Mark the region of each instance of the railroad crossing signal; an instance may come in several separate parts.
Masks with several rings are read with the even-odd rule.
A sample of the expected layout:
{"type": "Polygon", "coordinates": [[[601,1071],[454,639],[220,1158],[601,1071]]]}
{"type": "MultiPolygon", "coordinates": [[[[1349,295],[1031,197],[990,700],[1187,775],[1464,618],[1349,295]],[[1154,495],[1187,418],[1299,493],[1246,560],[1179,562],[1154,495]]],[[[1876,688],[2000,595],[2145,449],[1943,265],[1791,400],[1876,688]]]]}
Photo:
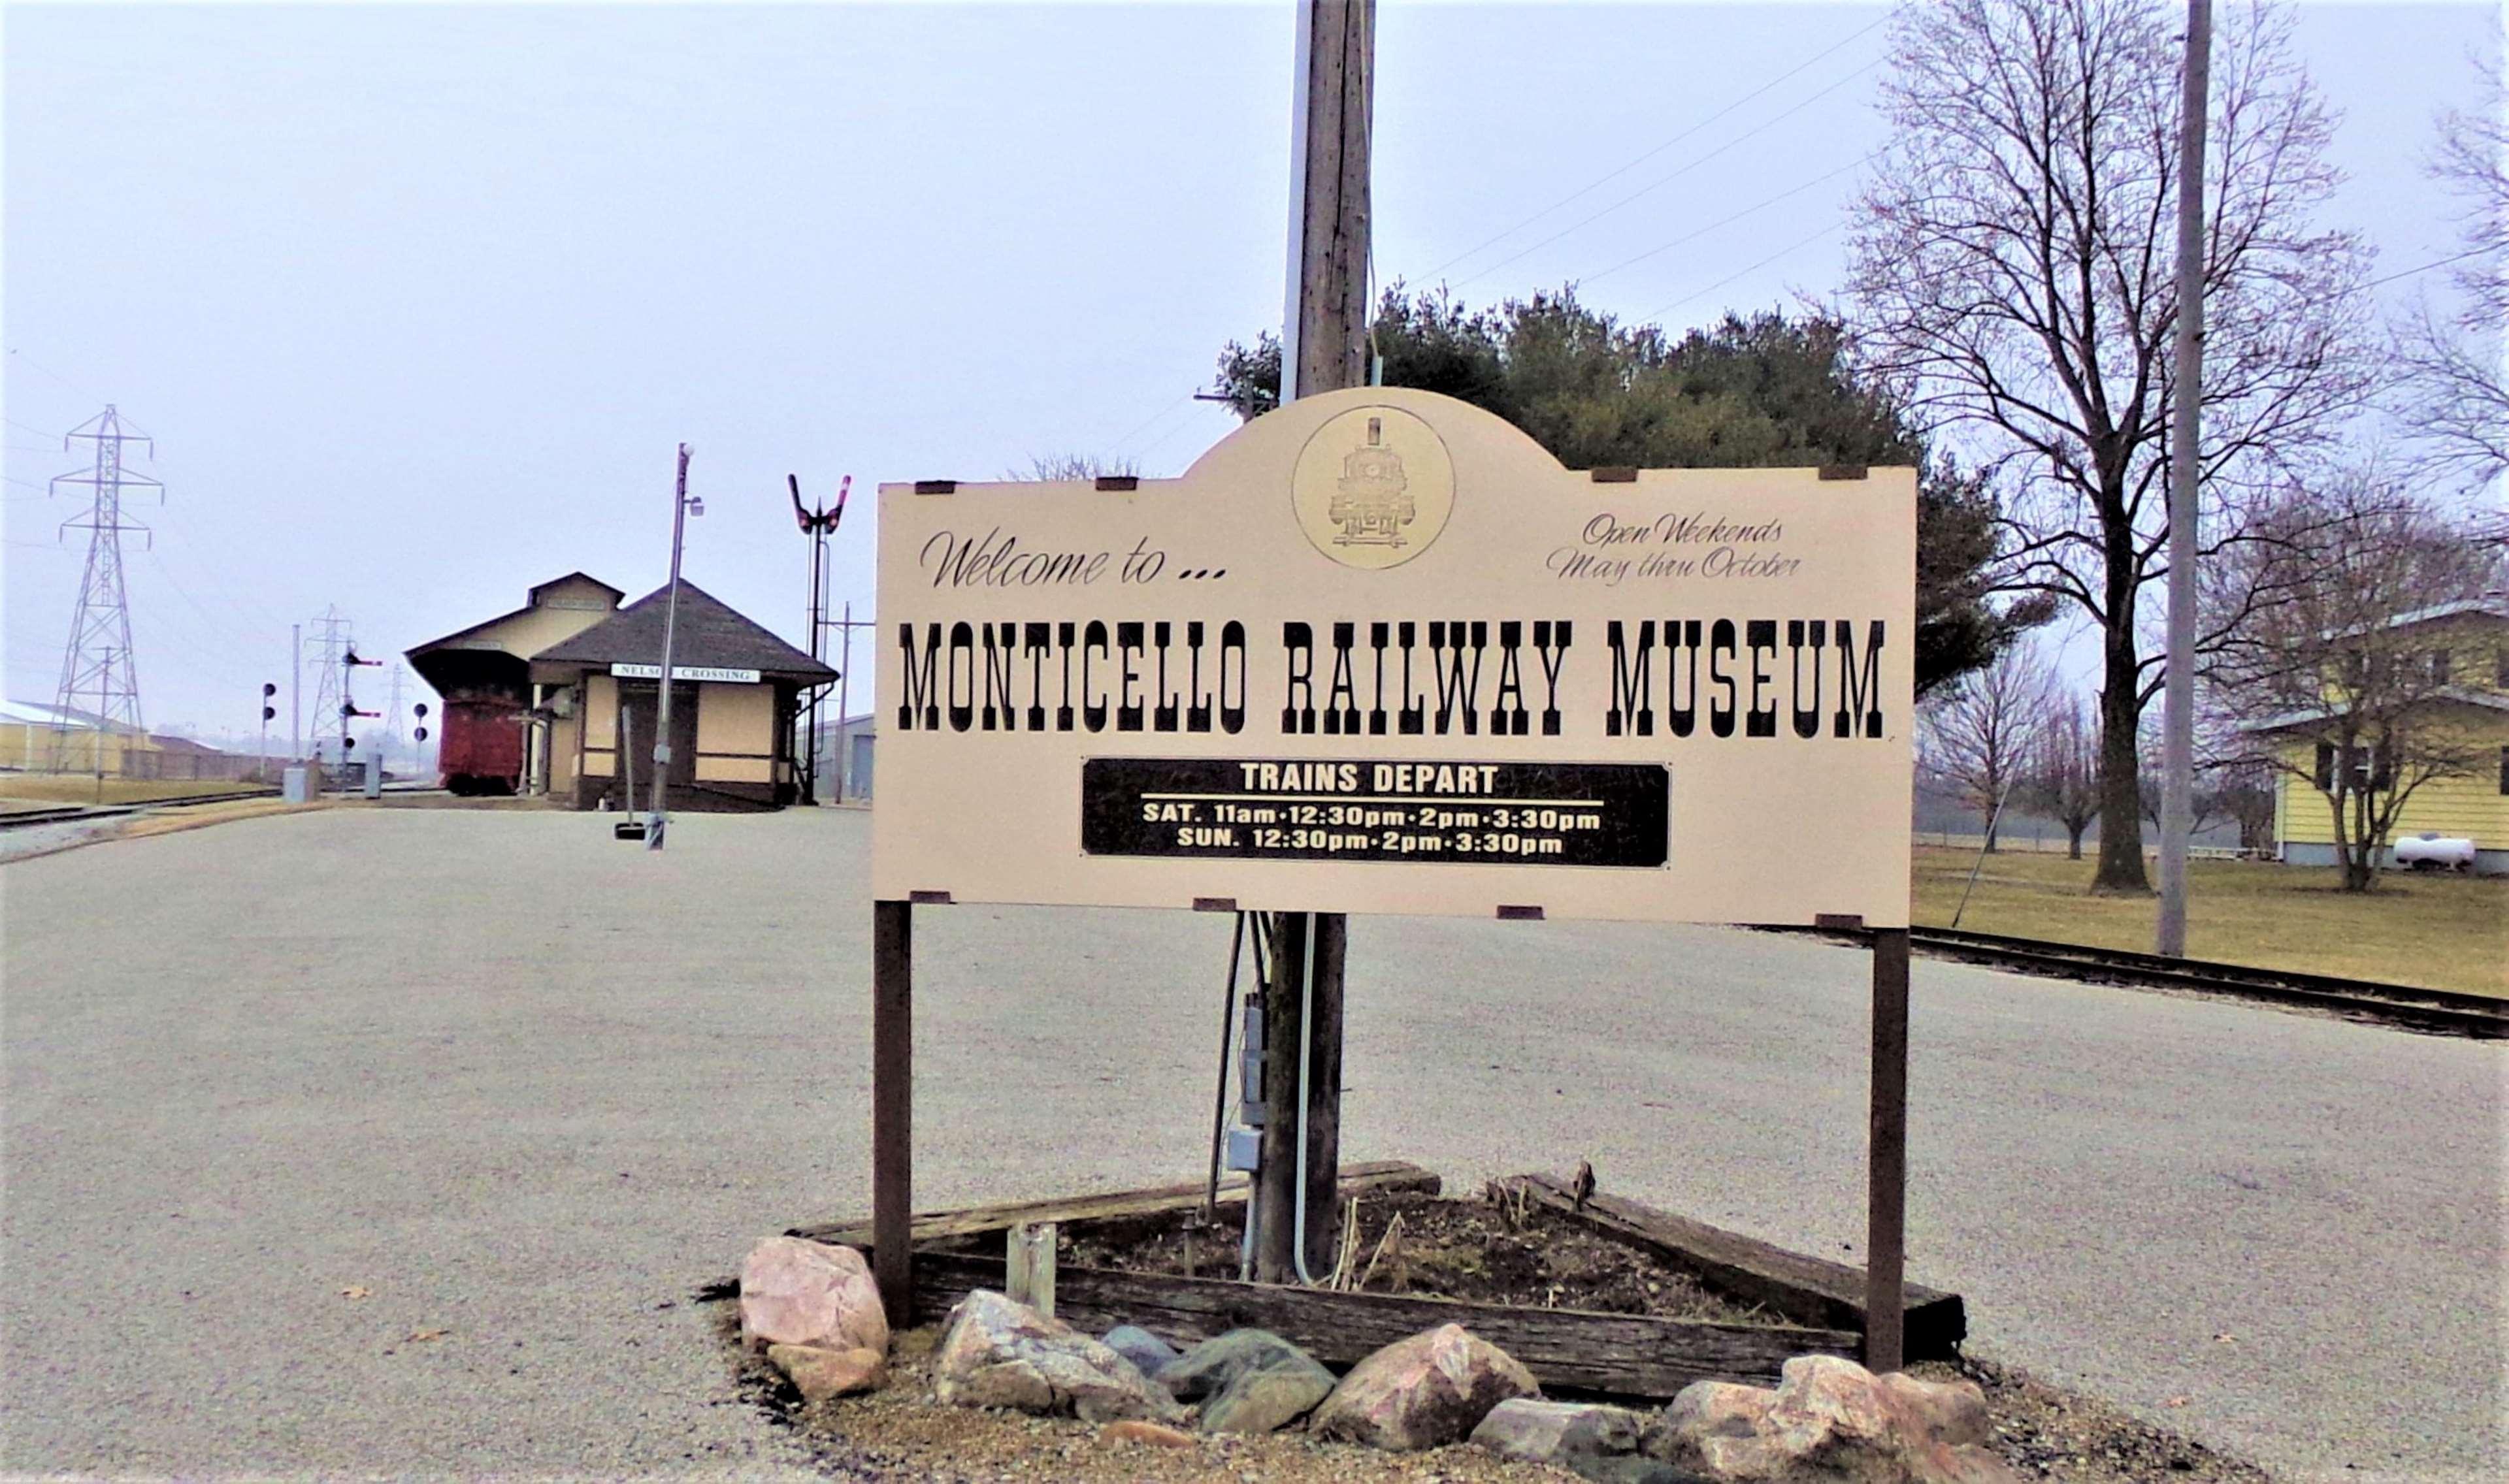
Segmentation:
{"type": "Polygon", "coordinates": [[[273,702],[278,688],[274,683],[265,683],[262,688],[263,705],[261,711],[262,720],[265,723],[275,719],[276,711],[273,702]]]}
{"type": "Polygon", "coordinates": [[[422,743],[429,738],[429,728],[424,723],[424,719],[429,715],[429,706],[423,702],[414,705],[414,714],[419,720],[419,724],[414,727],[413,736],[415,741],[422,743]]]}

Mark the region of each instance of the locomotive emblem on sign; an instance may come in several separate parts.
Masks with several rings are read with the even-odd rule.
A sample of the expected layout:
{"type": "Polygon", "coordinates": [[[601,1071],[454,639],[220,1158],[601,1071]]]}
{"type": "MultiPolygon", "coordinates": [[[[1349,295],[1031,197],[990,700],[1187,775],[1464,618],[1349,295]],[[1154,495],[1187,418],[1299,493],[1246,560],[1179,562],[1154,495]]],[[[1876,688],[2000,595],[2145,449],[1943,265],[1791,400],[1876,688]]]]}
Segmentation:
{"type": "Polygon", "coordinates": [[[1344,457],[1342,473],[1329,514],[1341,533],[1333,538],[1336,545],[1381,545],[1400,547],[1406,544],[1403,530],[1417,518],[1417,502],[1408,494],[1402,459],[1382,443],[1382,417],[1367,418],[1367,444],[1344,457]]]}
{"type": "Polygon", "coordinates": [[[1454,500],[1452,464],[1442,440],[1423,421],[1399,409],[1381,406],[1353,409],[1327,422],[1306,443],[1293,474],[1293,501],[1300,525],[1318,551],[1346,566],[1372,569],[1396,566],[1420,554],[1443,530],[1454,500]]]}

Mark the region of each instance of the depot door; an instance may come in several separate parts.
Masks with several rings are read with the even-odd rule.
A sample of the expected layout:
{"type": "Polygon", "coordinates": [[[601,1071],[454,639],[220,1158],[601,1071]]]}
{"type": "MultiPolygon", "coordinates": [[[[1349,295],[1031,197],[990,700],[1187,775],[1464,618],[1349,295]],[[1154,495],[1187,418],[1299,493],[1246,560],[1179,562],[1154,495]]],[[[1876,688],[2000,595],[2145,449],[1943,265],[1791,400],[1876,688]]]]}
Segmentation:
{"type": "MultiPolygon", "coordinates": [[[[622,704],[626,713],[640,805],[649,799],[653,746],[657,724],[658,686],[652,683],[630,683],[622,686],[622,704]]],[[[675,790],[693,785],[695,777],[698,687],[688,682],[674,685],[672,698],[669,784],[675,790]]]]}

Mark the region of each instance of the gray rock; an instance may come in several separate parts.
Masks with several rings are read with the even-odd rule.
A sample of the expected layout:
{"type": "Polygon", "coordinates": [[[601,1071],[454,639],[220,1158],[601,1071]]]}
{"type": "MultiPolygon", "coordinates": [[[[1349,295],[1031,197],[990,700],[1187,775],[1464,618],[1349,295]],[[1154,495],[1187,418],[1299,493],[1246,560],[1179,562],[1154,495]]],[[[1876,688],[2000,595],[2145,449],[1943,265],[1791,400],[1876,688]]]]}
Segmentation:
{"type": "Polygon", "coordinates": [[[1147,1380],[1132,1362],[1100,1342],[995,1291],[973,1290],[953,1312],[945,1337],[934,1355],[935,1396],[944,1404],[1005,1408],[1046,1415],[1070,1415],[1092,1424],[1136,1419],[1167,1423],[1183,1422],[1184,1413],[1165,1391],[1147,1380]]]}
{"type": "Polygon", "coordinates": [[[1146,1330],[1131,1324],[1120,1324],[1107,1331],[1102,1342],[1130,1360],[1146,1376],[1156,1377],[1163,1367],[1180,1357],[1180,1351],[1146,1330]]]}
{"type": "Polygon", "coordinates": [[[1203,1406],[1200,1425],[1204,1431],[1218,1433],[1262,1433],[1288,1428],[1314,1410],[1335,1389],[1335,1378],[1329,1370],[1302,1353],[1241,1373],[1203,1406]]]}
{"type": "Polygon", "coordinates": [[[1155,1374],[1157,1381],[1183,1401],[1204,1401],[1200,1425],[1206,1432],[1265,1433],[1291,1425],[1314,1409],[1334,1389],[1334,1376],[1303,1350],[1270,1331],[1237,1328],[1201,1343],[1155,1374]]]}
{"type": "Polygon", "coordinates": [[[1564,1466],[1593,1484],[1721,1484],[1710,1476],[1647,1458],[1631,1456],[1578,1456],[1567,1459],[1564,1466]]]}
{"type": "Polygon", "coordinates": [[[1242,1328],[1228,1331],[1197,1345],[1155,1373],[1155,1379],[1181,1401],[1196,1401],[1220,1392],[1245,1372],[1276,1365],[1318,1364],[1304,1351],[1274,1333],[1257,1329],[1242,1328]]]}
{"type": "Polygon", "coordinates": [[[1634,1411],[1612,1406],[1515,1397],[1499,1402],[1471,1433],[1471,1442],[1504,1457],[1569,1467],[1573,1459],[1632,1455],[1637,1451],[1644,1419],[1634,1411]]]}

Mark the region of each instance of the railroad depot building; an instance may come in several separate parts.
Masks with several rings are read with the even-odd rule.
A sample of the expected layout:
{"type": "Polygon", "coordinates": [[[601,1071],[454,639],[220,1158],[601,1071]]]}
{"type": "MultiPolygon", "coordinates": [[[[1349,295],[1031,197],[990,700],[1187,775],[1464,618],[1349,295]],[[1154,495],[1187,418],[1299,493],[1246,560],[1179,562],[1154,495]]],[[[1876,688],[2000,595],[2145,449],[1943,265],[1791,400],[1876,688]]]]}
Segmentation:
{"type": "MultiPolygon", "coordinates": [[[[440,755],[444,785],[458,794],[543,794],[579,808],[624,807],[630,779],[640,802],[649,797],[668,588],[621,606],[621,591],[576,572],[531,589],[525,607],[407,650],[410,664],[444,699],[440,755]]],[[[792,723],[805,692],[835,681],[837,673],[685,579],[680,582],[673,662],[671,805],[684,810],[775,808],[791,802],[797,794],[792,723]]]]}

